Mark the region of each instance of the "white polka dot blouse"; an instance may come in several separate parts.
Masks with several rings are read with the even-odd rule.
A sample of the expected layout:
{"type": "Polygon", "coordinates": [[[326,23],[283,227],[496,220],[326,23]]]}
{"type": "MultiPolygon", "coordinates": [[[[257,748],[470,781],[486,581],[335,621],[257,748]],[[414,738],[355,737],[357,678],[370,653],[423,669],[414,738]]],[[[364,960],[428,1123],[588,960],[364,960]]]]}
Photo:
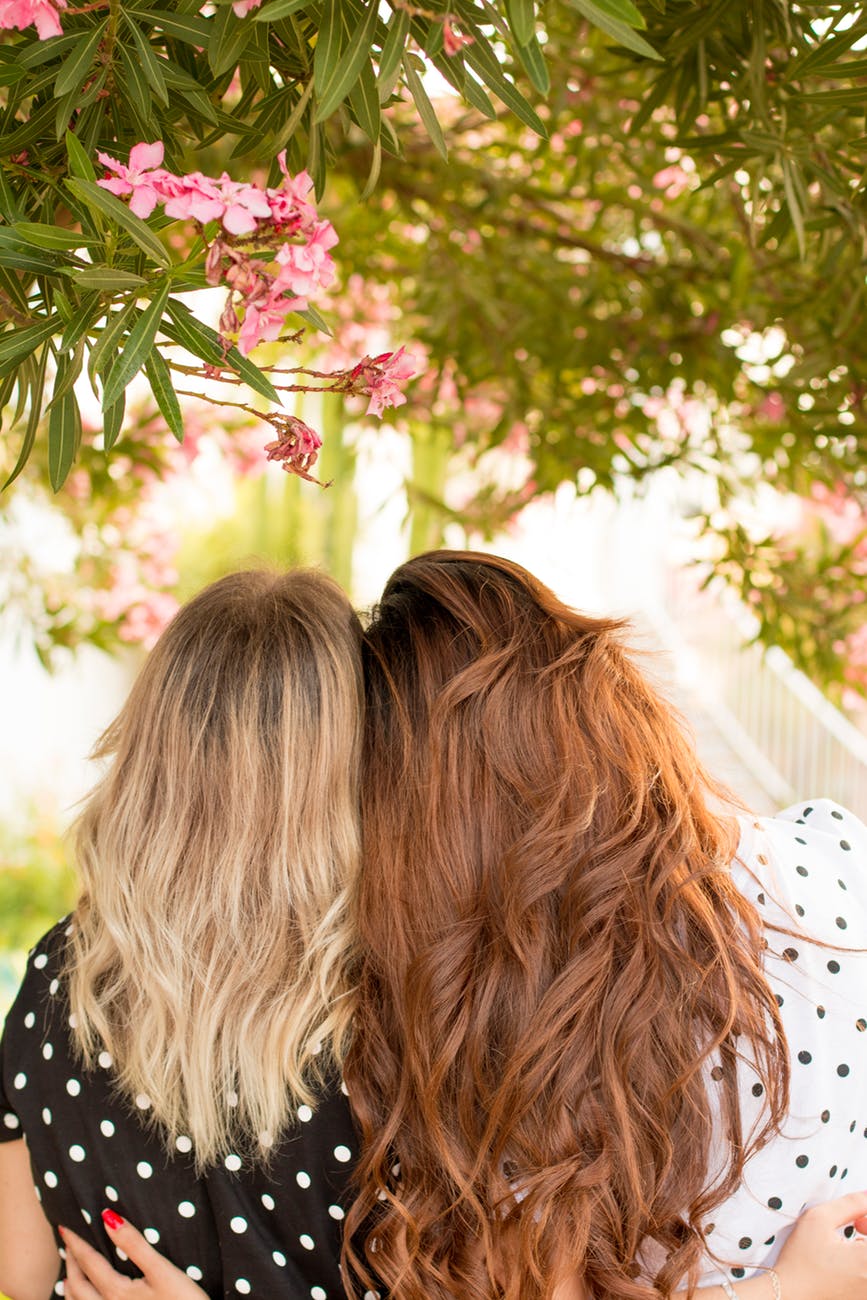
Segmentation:
{"type": "MultiPolygon", "coordinates": [[[[795,1219],[809,1206],[867,1186],[867,828],[858,818],[825,798],[799,804],[770,819],[742,818],[739,850],[731,871],[738,888],[755,906],[764,924],[791,930],[796,937],[767,928],[766,973],[778,1003],[791,1057],[791,1099],[788,1117],[781,1132],[748,1162],[742,1187],[715,1211],[712,1224],[704,1224],[709,1251],[701,1285],[713,1285],[723,1278],[736,1282],[774,1263],[795,1219]]],[[[762,1117],[763,1091],[748,1064],[741,1064],[738,1081],[745,1134],[762,1117]]],[[[711,1064],[709,1086],[713,1089],[715,1069],[711,1064]]]]}

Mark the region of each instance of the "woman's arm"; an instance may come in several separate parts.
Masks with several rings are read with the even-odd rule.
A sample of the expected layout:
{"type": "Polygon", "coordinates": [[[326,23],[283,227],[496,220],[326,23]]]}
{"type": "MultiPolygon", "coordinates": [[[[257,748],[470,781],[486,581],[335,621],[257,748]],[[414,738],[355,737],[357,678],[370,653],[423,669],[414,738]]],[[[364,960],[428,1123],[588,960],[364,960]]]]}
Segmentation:
{"type": "MultiPolygon", "coordinates": [[[[804,1212],[785,1243],[776,1266],[781,1288],[781,1300],[867,1300],[867,1241],[842,1238],[840,1229],[853,1223],[858,1232],[867,1234],[867,1193],[853,1193],[804,1212]]],[[[69,1275],[66,1285],[67,1300],[199,1300],[206,1294],[189,1278],[155,1251],[131,1225],[123,1221],[117,1229],[105,1224],[113,1242],[122,1248],[145,1275],[135,1282],[117,1273],[104,1257],[72,1233],[64,1229],[69,1275]]],[[[772,1300],[774,1292],[770,1276],[762,1275],[733,1285],[738,1300],[772,1300]]],[[[553,1300],[591,1300],[578,1276],[559,1283],[553,1300]]],[[[700,1288],[695,1300],[729,1300],[721,1287],[700,1288]]],[[[686,1292],[676,1292],[671,1300],[685,1300],[686,1292]]]]}
{"type": "Polygon", "coordinates": [[[60,1260],[53,1233],[35,1193],[27,1148],[23,1139],[0,1143],[0,1290],[13,1300],[46,1300],[51,1294],[60,1271],[60,1260]]]}
{"type": "MultiPolygon", "coordinates": [[[[856,1192],[812,1208],[802,1214],[786,1241],[775,1267],[779,1282],[781,1300],[867,1300],[867,1242],[860,1238],[846,1239],[839,1230],[853,1224],[858,1233],[867,1234],[867,1192],[856,1192]]],[[[773,1300],[775,1293],[769,1273],[731,1285],[738,1300],[773,1300]]],[[[578,1275],[559,1284],[553,1300],[591,1300],[578,1275]]],[[[722,1287],[700,1288],[695,1294],[695,1300],[731,1300],[722,1287]]],[[[687,1293],[679,1290],[670,1300],[686,1300],[687,1293]]]]}

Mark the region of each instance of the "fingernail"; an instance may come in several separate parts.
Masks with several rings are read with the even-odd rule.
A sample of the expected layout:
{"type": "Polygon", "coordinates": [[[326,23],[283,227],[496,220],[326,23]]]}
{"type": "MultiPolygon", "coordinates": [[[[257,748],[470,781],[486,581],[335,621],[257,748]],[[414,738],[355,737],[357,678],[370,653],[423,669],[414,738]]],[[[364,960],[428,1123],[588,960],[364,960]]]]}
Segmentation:
{"type": "Polygon", "coordinates": [[[61,1236],[65,1241],[66,1235],[67,1229],[62,1225],[58,1224],[58,1231],[61,1236]]]}
{"type": "Polygon", "coordinates": [[[111,1231],[116,1231],[122,1227],[125,1221],[121,1216],[111,1209],[106,1209],[102,1211],[102,1219],[107,1229],[111,1231]]]}

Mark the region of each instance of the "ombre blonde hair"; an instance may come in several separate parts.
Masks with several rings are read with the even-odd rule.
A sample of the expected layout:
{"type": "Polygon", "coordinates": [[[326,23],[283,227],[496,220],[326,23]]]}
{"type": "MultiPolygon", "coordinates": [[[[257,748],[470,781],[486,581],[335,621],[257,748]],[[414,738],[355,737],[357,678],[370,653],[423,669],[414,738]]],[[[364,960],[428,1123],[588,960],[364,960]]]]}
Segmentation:
{"type": "Polygon", "coordinates": [[[107,1049],[120,1087],[144,1119],[159,1125],[170,1148],[181,1134],[190,1137],[199,1167],[239,1148],[262,1159],[285,1127],[293,1104],[313,1101],[315,1090],[342,1060],[349,1030],[353,950],[348,911],[359,864],[358,781],[361,710],[360,625],[340,587],[320,573],[247,571],[211,584],[179,612],[149,656],[122,711],[100,740],[94,755],[113,759],[75,824],[75,845],[83,889],[74,917],[68,967],[74,1036],[88,1066],[107,1049]]]}

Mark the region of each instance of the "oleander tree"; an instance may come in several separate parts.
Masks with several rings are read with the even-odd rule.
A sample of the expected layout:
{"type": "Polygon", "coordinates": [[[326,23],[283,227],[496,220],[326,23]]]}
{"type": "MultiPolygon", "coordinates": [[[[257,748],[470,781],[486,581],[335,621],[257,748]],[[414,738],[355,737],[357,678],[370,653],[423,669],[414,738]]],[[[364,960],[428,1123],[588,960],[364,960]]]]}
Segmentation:
{"type": "Polygon", "coordinates": [[[860,4],[793,4],[778,0],[507,0],[442,3],[276,0],[203,5],[191,0],[139,8],[108,0],[65,6],[58,0],[0,0],[0,220],[0,380],[7,475],[38,473],[59,491],[74,465],[88,473],[119,445],[129,459],[153,456],[144,421],[124,416],[126,387],[143,374],[166,427],[182,439],[187,388],[265,415],[273,454],[285,467],[315,476],[320,432],[299,425],[286,390],[321,389],[380,412],[391,401],[415,446],[414,541],[424,544],[451,518],[482,534],[561,481],[613,488],[671,466],[714,483],[696,511],[716,570],[751,598],[766,640],[781,640],[824,682],[853,681],[845,655],[860,633],[865,475],[864,211],[867,15],[860,4]],[[390,351],[347,355],[327,339],[347,284],[360,274],[395,305],[390,351]],[[806,500],[802,525],[788,538],[762,536],[744,518],[743,500],[758,479],[806,500]],[[512,455],[521,478],[467,493],[465,466],[512,455]],[[199,291],[217,284],[227,296],[212,328],[197,306],[199,291]],[[844,537],[817,513],[842,498],[851,525],[844,537]],[[103,415],[82,423],[80,376],[87,376],[103,415]],[[403,393],[411,367],[400,343],[414,343],[418,379],[403,393]]]}

